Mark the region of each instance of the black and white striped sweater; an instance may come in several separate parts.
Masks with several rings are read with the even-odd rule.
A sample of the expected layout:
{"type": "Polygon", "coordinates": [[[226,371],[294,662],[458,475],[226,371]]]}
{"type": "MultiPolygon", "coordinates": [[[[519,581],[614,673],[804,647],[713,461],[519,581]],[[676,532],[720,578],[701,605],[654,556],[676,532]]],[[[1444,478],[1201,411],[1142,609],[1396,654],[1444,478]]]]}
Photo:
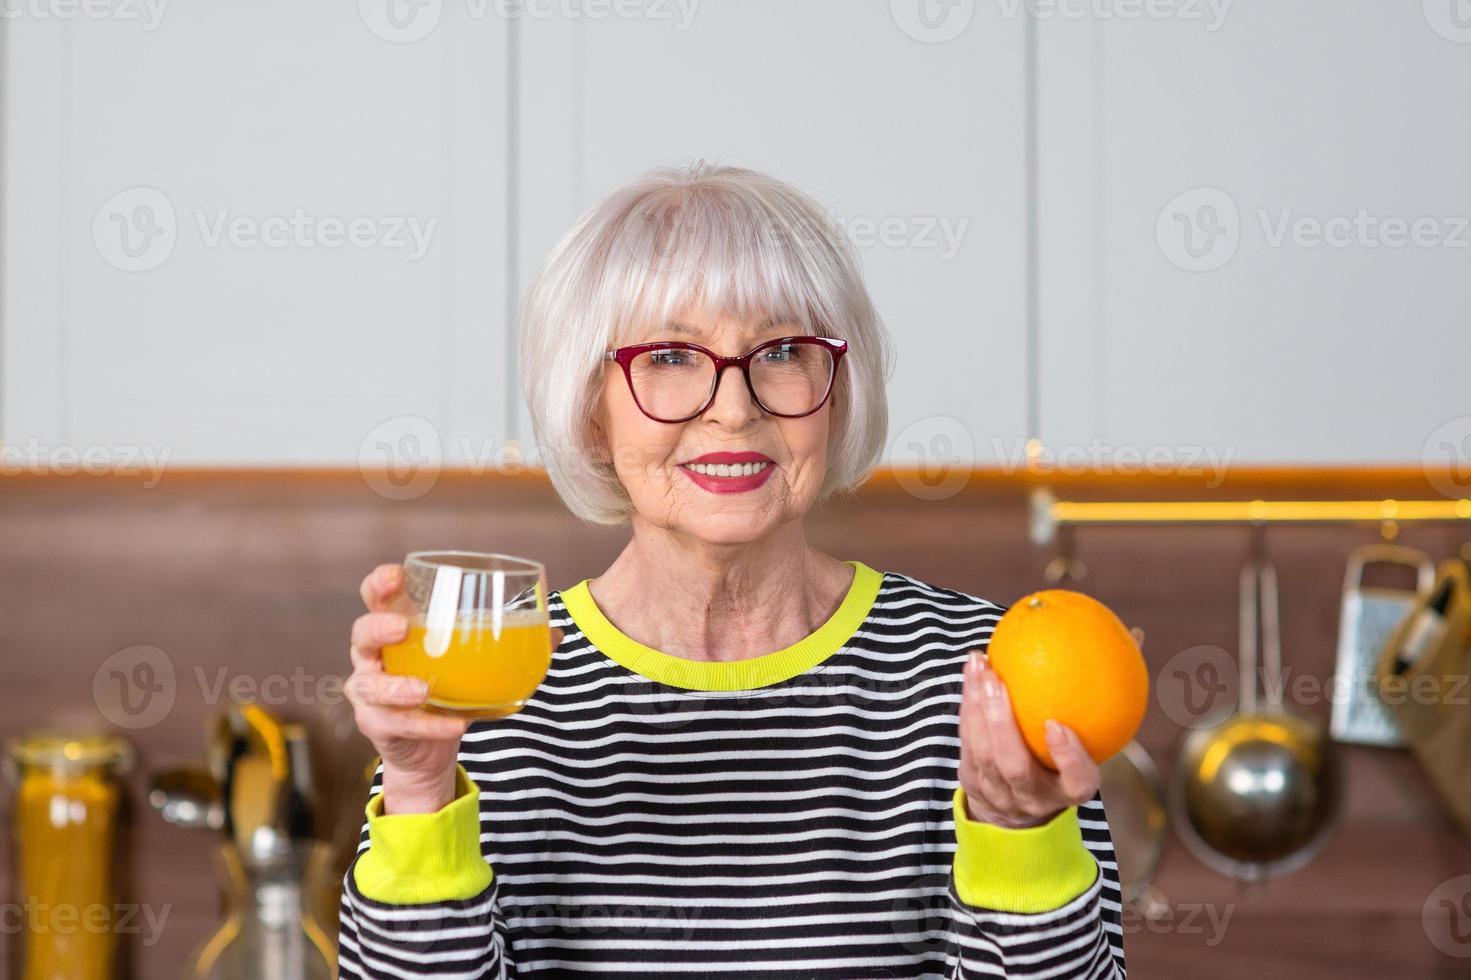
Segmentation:
{"type": "Polygon", "coordinates": [[[619,632],[595,606],[585,583],[548,597],[551,622],[565,631],[544,683],[517,716],[471,725],[460,746],[460,796],[437,814],[382,816],[377,776],[358,853],[344,883],[340,938],[340,977],[547,978],[598,972],[636,976],[818,978],[891,977],[1125,977],[1118,873],[1100,795],[1040,827],[1012,831],[967,820],[956,779],[961,676],[968,650],[985,647],[1002,606],[853,561],[855,580],[837,612],[816,633],[782,652],[732,663],[696,663],[651,650],[619,632]]]}

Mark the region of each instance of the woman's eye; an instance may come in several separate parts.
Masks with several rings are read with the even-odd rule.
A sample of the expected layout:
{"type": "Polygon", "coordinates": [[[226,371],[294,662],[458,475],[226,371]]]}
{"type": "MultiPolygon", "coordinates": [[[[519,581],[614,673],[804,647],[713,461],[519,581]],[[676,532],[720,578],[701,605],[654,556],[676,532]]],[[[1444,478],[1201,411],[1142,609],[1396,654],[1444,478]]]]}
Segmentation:
{"type": "Polygon", "coordinates": [[[650,353],[650,363],[656,366],[680,366],[686,363],[688,356],[686,352],[680,351],[658,351],[650,353]]]}
{"type": "Polygon", "coordinates": [[[768,349],[762,353],[763,359],[773,363],[786,363],[796,359],[799,355],[796,345],[785,345],[780,347],[768,349]]]}

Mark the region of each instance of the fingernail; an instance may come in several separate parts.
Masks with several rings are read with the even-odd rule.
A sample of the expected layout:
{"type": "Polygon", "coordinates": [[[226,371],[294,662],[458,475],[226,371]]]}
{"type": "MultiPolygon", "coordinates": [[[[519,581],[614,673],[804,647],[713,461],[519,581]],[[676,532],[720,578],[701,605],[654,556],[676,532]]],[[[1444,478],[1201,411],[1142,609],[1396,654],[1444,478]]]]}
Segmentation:
{"type": "Polygon", "coordinates": [[[1052,719],[1047,719],[1045,723],[1046,734],[1049,741],[1055,745],[1062,746],[1066,744],[1066,739],[1063,732],[1062,726],[1056,721],[1052,719]]]}
{"type": "Polygon", "coordinates": [[[972,650],[967,662],[967,669],[974,674],[979,674],[982,664],[980,650],[972,650]]]}
{"type": "Polygon", "coordinates": [[[983,691],[987,698],[993,701],[1000,701],[1001,689],[993,671],[986,671],[983,676],[983,691]]]}

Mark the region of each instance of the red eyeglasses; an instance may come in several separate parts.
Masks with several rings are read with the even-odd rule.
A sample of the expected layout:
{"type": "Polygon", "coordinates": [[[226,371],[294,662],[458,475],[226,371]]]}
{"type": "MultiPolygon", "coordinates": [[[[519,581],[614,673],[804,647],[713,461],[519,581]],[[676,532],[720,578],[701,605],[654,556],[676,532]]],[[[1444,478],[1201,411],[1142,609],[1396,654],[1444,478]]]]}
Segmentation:
{"type": "Polygon", "coordinates": [[[622,347],[606,352],[605,359],[619,363],[636,404],[645,415],[655,421],[671,423],[686,422],[704,413],[713,402],[721,375],[726,367],[740,367],[753,400],[767,413],[784,418],[800,418],[816,412],[829,399],[838,365],[848,346],[845,340],[812,336],[794,336],[767,341],[741,356],[725,357],[693,343],[659,342],[622,347]]]}

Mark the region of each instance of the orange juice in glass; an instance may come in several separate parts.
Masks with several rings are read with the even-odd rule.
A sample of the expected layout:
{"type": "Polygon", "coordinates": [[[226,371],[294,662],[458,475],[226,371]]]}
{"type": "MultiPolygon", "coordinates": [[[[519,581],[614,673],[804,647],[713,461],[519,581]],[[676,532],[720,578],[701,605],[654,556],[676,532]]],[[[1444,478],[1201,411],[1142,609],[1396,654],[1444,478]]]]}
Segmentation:
{"type": "Polygon", "coordinates": [[[544,566],[536,562],[503,554],[448,551],[410,553],[404,561],[404,592],[412,607],[406,639],[381,649],[385,672],[421,678],[429,684],[426,710],[477,718],[501,718],[519,711],[545,677],[552,653],[544,566]]]}

